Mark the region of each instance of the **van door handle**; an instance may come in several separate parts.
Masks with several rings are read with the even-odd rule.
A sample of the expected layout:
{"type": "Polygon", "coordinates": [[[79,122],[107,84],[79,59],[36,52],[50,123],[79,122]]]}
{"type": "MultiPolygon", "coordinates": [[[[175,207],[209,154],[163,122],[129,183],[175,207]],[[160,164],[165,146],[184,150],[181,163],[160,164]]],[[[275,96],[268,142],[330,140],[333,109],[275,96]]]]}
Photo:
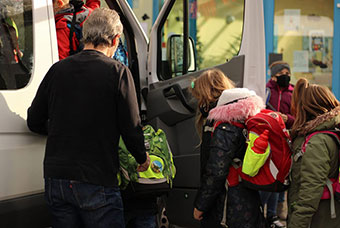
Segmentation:
{"type": "Polygon", "coordinates": [[[192,113],[196,111],[191,107],[187,101],[187,100],[179,84],[176,83],[176,84],[171,85],[163,90],[163,93],[166,98],[173,97],[171,96],[176,96],[181,102],[184,107],[189,111],[192,113]]]}

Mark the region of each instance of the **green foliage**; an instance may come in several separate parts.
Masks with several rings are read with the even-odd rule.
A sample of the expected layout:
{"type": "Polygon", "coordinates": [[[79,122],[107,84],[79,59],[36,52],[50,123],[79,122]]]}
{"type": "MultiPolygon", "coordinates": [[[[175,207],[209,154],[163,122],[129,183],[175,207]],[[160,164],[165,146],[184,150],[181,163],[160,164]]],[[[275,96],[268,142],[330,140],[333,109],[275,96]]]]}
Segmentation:
{"type": "Polygon", "coordinates": [[[232,42],[228,42],[230,46],[230,49],[227,50],[225,54],[226,54],[227,58],[227,59],[231,59],[232,57],[237,56],[240,48],[241,40],[241,36],[235,36],[234,34],[233,38],[234,38],[232,42]]]}

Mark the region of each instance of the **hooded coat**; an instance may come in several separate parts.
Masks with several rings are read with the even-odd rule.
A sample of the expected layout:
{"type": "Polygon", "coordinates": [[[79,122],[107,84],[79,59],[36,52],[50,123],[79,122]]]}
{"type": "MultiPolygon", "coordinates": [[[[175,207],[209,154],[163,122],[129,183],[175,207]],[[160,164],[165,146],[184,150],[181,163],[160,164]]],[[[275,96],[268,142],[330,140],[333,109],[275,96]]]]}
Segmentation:
{"type": "Polygon", "coordinates": [[[202,143],[210,141],[210,145],[202,145],[201,157],[205,158],[201,165],[201,180],[199,189],[195,200],[194,205],[198,210],[203,211],[203,218],[201,222],[202,227],[222,227],[221,223],[224,214],[225,198],[227,194],[227,207],[226,214],[227,218],[226,222],[229,228],[258,227],[265,227],[264,219],[261,208],[261,202],[258,192],[245,188],[240,184],[233,187],[229,187],[227,193],[225,186],[226,180],[229,173],[229,169],[232,164],[234,158],[243,159],[245,153],[246,147],[245,137],[243,133],[243,128],[235,126],[233,122],[242,122],[250,116],[254,115],[260,111],[264,106],[261,98],[257,96],[253,96],[232,103],[227,105],[218,106],[210,111],[208,118],[211,122],[207,123],[222,121],[214,130],[212,134],[203,134],[202,143]],[[204,137],[212,137],[211,140],[205,140],[204,137]]]}
{"type": "MultiPolygon", "coordinates": [[[[291,185],[288,192],[288,228],[321,228],[325,227],[330,228],[340,228],[340,202],[335,200],[335,210],[338,216],[334,219],[331,219],[330,203],[330,199],[321,199],[327,178],[337,178],[339,170],[339,151],[338,144],[334,138],[330,135],[319,133],[310,138],[306,146],[304,155],[293,161],[291,173],[291,185]]],[[[302,144],[304,143],[306,136],[316,131],[327,130],[333,130],[340,124],[340,106],[329,112],[319,116],[314,119],[307,122],[302,129],[299,130],[297,136],[293,142],[293,157],[301,151],[302,144]]]]}

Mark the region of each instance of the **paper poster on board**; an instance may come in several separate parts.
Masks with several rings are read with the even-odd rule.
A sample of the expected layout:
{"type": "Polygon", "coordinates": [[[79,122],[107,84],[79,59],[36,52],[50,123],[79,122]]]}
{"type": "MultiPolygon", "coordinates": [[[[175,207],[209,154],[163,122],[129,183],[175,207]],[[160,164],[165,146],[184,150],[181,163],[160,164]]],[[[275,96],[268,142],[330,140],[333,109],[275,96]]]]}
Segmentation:
{"type": "Polygon", "coordinates": [[[309,72],[308,64],[309,56],[309,52],[305,50],[300,50],[298,51],[294,51],[293,56],[293,72],[309,72]]]}
{"type": "Polygon", "coordinates": [[[324,50],[324,46],[325,42],[324,37],[325,32],[322,30],[310,30],[309,33],[309,50],[312,52],[322,51],[324,50]]]}
{"type": "Polygon", "coordinates": [[[298,31],[300,27],[300,16],[301,10],[299,9],[285,9],[284,12],[284,27],[285,31],[298,31]]]}

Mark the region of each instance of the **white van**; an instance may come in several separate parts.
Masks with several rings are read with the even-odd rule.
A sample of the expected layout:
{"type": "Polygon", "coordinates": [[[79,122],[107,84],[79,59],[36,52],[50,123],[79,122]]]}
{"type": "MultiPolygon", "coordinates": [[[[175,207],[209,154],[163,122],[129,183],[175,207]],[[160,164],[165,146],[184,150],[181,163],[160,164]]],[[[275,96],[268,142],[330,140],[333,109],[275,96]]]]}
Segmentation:
{"type": "MultiPolygon", "coordinates": [[[[165,0],[151,30],[150,41],[126,0],[102,0],[102,7],[110,7],[119,12],[124,28],[124,40],[128,53],[129,67],[134,78],[143,120],[149,122],[156,128],[162,128],[166,133],[174,156],[177,173],[166,207],[169,223],[181,226],[198,226],[192,217],[193,201],[199,182],[199,140],[194,127],[195,111],[195,101],[190,95],[187,90],[192,78],[199,76],[202,71],[209,68],[216,67],[220,69],[240,86],[254,89],[259,95],[264,96],[265,86],[265,48],[263,14],[263,0],[223,0],[219,1],[197,0],[165,0]],[[238,37],[231,33],[232,26],[239,26],[238,37]]],[[[30,132],[26,125],[27,110],[30,105],[38,87],[49,67],[58,60],[58,54],[52,0],[0,0],[0,17],[1,21],[0,34],[0,227],[46,227],[50,225],[43,197],[43,160],[45,144],[45,138],[30,132]],[[13,36],[17,38],[15,43],[13,36]]],[[[140,6],[144,1],[138,1],[140,6]]]]}

